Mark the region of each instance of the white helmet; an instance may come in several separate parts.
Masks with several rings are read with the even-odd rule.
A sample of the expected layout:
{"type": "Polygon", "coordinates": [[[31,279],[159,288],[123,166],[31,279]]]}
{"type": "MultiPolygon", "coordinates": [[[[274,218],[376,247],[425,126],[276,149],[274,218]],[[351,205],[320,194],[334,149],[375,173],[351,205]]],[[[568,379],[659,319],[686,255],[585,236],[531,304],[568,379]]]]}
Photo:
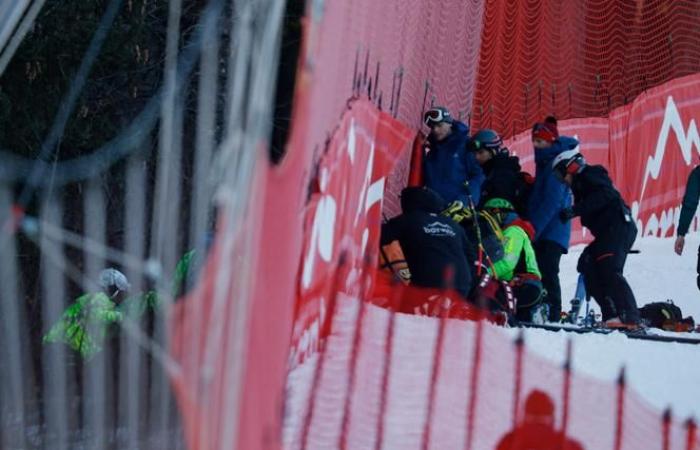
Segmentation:
{"type": "Polygon", "coordinates": [[[563,178],[567,174],[574,174],[578,173],[586,166],[586,162],[579,150],[578,144],[575,148],[563,152],[557,155],[552,162],[552,169],[559,177],[563,178]]]}
{"type": "Polygon", "coordinates": [[[131,287],[126,276],[115,268],[108,268],[100,271],[98,285],[108,292],[114,288],[114,292],[110,294],[113,298],[120,291],[127,292],[131,287]]]}

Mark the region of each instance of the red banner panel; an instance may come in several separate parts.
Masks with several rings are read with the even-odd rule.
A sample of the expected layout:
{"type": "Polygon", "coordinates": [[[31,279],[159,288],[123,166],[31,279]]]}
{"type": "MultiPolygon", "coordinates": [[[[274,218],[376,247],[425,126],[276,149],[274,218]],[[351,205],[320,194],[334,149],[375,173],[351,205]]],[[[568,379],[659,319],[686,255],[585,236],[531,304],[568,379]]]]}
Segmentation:
{"type": "MultiPolygon", "coordinates": [[[[616,186],[630,206],[637,221],[640,234],[658,236],[671,236],[675,231],[680,212],[680,205],[689,173],[700,161],[700,140],[696,119],[700,114],[700,75],[691,75],[649,90],[626,106],[613,110],[608,118],[570,119],[561,121],[558,127],[560,134],[577,137],[581,143],[581,152],[590,164],[602,164],[607,168],[616,186]]],[[[533,150],[529,131],[518,134],[505,143],[520,158],[526,170],[534,171],[533,150]]],[[[573,243],[584,242],[590,238],[576,221],[572,238],[573,243]]],[[[692,221],[691,230],[697,229],[697,221],[692,221]]]]}
{"type": "Polygon", "coordinates": [[[295,318],[291,347],[292,365],[302,361],[307,354],[318,349],[319,340],[324,338],[322,327],[334,289],[358,295],[361,288],[360,277],[364,267],[377,265],[382,206],[387,177],[400,155],[409,153],[413,142],[414,132],[386,114],[378,111],[367,101],[358,101],[353,104],[343,118],[320,162],[317,172],[319,191],[314,194],[306,209],[305,233],[295,318]],[[336,270],[340,267],[341,257],[346,275],[344,286],[334,285],[336,270]]]}

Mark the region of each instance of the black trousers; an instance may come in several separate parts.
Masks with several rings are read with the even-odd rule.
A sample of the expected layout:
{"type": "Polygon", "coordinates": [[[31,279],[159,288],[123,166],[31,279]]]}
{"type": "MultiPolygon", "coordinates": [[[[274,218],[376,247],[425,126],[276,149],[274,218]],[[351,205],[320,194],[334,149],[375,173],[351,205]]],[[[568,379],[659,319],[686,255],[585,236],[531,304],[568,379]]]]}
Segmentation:
{"type": "Polygon", "coordinates": [[[700,245],[698,248],[697,271],[697,286],[700,291],[700,245]]]}
{"type": "Polygon", "coordinates": [[[546,293],[542,301],[549,306],[549,315],[548,320],[557,323],[560,319],[562,307],[561,290],[559,276],[560,259],[566,250],[559,244],[550,240],[539,240],[534,243],[534,248],[536,255],[537,263],[542,276],[542,283],[546,293]]]}
{"type": "Polygon", "coordinates": [[[578,270],[583,274],[587,292],[591,295],[600,306],[602,314],[604,320],[617,316],[625,323],[639,323],[639,315],[635,297],[629,285],[623,275],[623,271],[627,256],[636,236],[637,229],[633,222],[613,223],[590,244],[585,248],[578,262],[578,270]]]}
{"type": "Polygon", "coordinates": [[[532,322],[532,315],[536,307],[541,303],[542,293],[542,288],[539,282],[525,282],[516,286],[512,286],[513,293],[517,300],[516,319],[519,321],[532,322]]]}

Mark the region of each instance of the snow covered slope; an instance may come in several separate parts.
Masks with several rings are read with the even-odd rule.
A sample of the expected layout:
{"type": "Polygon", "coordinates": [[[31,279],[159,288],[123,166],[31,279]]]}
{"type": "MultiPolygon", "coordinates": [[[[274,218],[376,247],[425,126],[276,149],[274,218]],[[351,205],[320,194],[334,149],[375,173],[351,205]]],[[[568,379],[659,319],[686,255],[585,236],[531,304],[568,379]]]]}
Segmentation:
{"type": "MultiPolygon", "coordinates": [[[[604,380],[614,380],[618,376],[621,365],[626,365],[629,385],[654,406],[661,409],[671,405],[675,415],[682,417],[693,415],[700,418],[700,346],[675,343],[660,343],[628,339],[619,333],[608,335],[589,334],[585,335],[529,329],[525,331],[527,348],[550,360],[563,361],[567,338],[574,338],[574,370],[604,380]]],[[[637,241],[634,247],[642,253],[629,255],[625,273],[640,306],[649,302],[671,299],[681,308],[685,316],[690,315],[700,321],[700,293],[696,284],[697,251],[700,239],[697,235],[687,236],[683,256],[676,255],[673,250],[674,238],[645,238],[637,241]]],[[[569,309],[568,301],[574,294],[577,279],[576,262],[584,246],[577,246],[563,257],[561,267],[563,309],[569,309]]],[[[515,335],[516,330],[503,330],[503,332],[515,335]]]]}
{"type": "MultiPolygon", "coordinates": [[[[684,439],[682,422],[690,416],[700,417],[700,345],[632,340],[621,334],[581,334],[533,329],[506,328],[484,323],[482,344],[478,344],[478,326],[474,321],[446,320],[443,341],[439,341],[439,319],[396,313],[394,333],[389,332],[392,315],[386,310],[367,303],[361,321],[358,301],[341,295],[322,369],[314,374],[319,360],[316,355],[294,369],[288,376],[284,448],[338,448],[342,441],[349,448],[374,448],[379,440],[385,448],[461,448],[492,449],[512,424],[516,373],[521,373],[521,399],[535,388],[544,390],[556,404],[557,426],[562,424],[564,373],[562,366],[569,339],[573,349],[568,434],[590,449],[613,448],[617,399],[616,380],[623,365],[626,369],[627,389],[623,448],[662,449],[661,412],[671,405],[674,419],[671,448],[679,448],[684,439]],[[517,371],[515,337],[523,331],[526,348],[521,372],[517,371]],[[360,334],[355,334],[357,323],[362,323],[360,334]],[[389,335],[393,336],[390,351],[387,345],[389,335]]],[[[643,253],[630,256],[627,273],[640,304],[673,298],[686,314],[700,318],[700,295],[694,282],[698,239],[689,237],[684,257],[673,254],[673,239],[643,239],[635,246],[643,253]]],[[[565,257],[562,265],[563,297],[568,299],[574,291],[577,274],[575,268],[581,246],[565,257]]]]}

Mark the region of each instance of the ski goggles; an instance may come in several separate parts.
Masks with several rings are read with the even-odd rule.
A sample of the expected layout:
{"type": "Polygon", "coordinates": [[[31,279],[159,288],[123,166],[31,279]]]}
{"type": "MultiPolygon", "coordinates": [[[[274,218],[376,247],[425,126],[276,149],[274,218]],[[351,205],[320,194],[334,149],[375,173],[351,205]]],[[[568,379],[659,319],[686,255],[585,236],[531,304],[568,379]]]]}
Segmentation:
{"type": "Polygon", "coordinates": [[[563,182],[567,174],[571,174],[574,175],[578,173],[585,164],[585,160],[581,157],[577,157],[567,162],[563,162],[556,166],[553,171],[556,177],[559,181],[563,182]]]}
{"type": "Polygon", "coordinates": [[[451,118],[450,113],[442,109],[435,108],[427,111],[424,115],[423,119],[426,126],[431,127],[443,122],[451,122],[451,118]]]}

